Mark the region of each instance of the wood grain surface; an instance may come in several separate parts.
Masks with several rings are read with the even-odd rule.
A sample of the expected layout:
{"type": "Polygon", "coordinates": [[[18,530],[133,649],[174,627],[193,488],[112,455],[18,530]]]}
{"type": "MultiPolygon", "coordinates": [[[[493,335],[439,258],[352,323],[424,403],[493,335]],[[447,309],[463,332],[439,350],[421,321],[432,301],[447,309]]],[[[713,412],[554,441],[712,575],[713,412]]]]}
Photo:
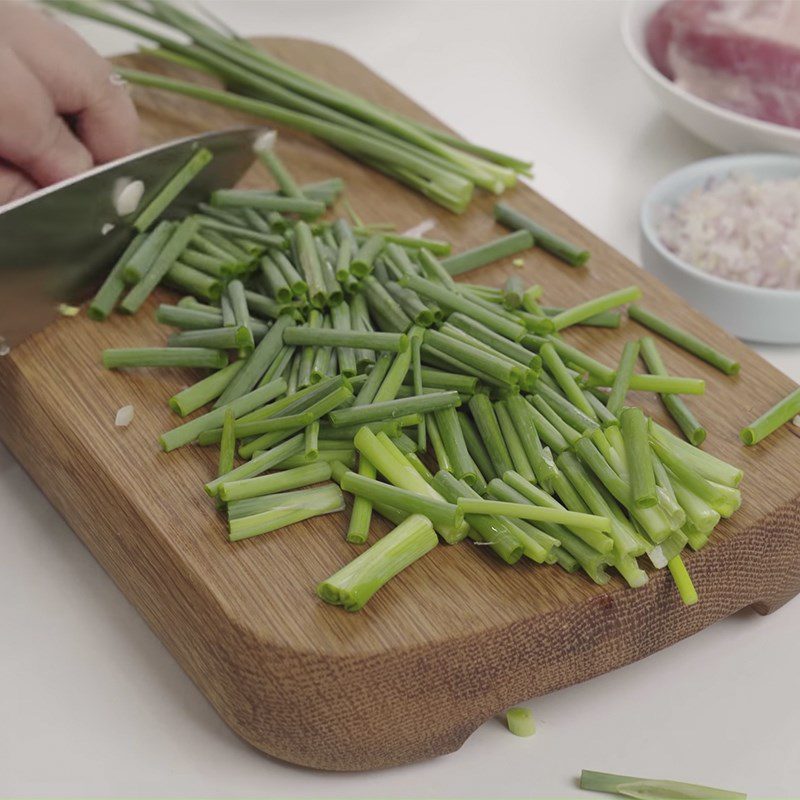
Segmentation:
{"type": "MultiPolygon", "coordinates": [[[[685,558],[701,598],[697,607],[683,607],[666,570],[656,574],[644,589],[630,590],[616,577],[603,588],[553,566],[504,565],[483,547],[442,545],[382,589],[358,615],[321,603],[313,586],[357,553],[344,539],[346,513],[324,517],[233,545],[225,540],[225,524],[201,489],[214,470],[215,451],[189,447],[168,455],[158,451],[156,435],[176,423],[166,398],[198,376],[182,370],[103,371],[99,361],[102,348],[162,344],[169,332],[152,318],[163,291],[139,316],[92,324],[85,316],[60,320],[0,360],[0,436],[235,732],[267,754],[302,765],[335,770],[365,770],[423,759],[455,750],[483,721],[517,702],[581,681],[646,656],[750,604],[766,614],[800,591],[800,440],[783,429],[759,447],[747,449],[738,443],[737,429],[794,387],[790,380],[687,306],[685,302],[528,188],[521,186],[508,194],[506,200],[592,251],[589,269],[573,270],[538,250],[525,254],[524,278],[545,285],[547,304],[568,305],[637,281],[644,288],[644,303],[741,359],[741,376],[730,379],[665,342],[662,347],[669,371],[707,380],[707,396],[686,401],[710,430],[706,449],[744,468],[743,506],[733,519],[723,522],[704,551],[685,558]],[[117,408],[133,403],[137,416],[127,430],[113,427],[117,408]]],[[[464,249],[503,233],[490,217],[493,198],[481,193],[467,214],[457,217],[309,137],[281,131],[280,153],[302,182],[342,175],[352,204],[368,222],[393,221],[402,229],[431,216],[438,222],[434,234],[464,249]]],[[[322,44],[276,39],[265,41],[271,51],[291,63],[419,119],[433,118],[350,56],[322,44]]],[[[136,89],[147,143],[253,120],[187,99],[136,89]]],[[[620,331],[585,328],[567,336],[608,364],[617,361],[625,341],[644,332],[629,321],[620,331]]],[[[499,286],[513,268],[507,261],[472,273],[468,279],[499,286]]],[[[660,420],[667,421],[656,399],[643,395],[633,398],[660,420]]],[[[264,186],[268,178],[258,167],[245,178],[244,186],[264,186]]],[[[157,66],[138,56],[124,59],[127,64],[157,66]]],[[[389,527],[378,518],[373,537],[389,527]]]]}

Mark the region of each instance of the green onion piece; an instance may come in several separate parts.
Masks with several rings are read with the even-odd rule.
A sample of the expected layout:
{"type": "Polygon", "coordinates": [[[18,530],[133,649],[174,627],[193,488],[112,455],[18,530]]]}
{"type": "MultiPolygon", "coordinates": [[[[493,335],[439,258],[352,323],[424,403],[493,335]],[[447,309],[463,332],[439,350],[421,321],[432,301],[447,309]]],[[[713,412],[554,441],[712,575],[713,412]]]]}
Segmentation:
{"type": "Polygon", "coordinates": [[[403,287],[394,282],[390,282],[385,285],[386,290],[392,298],[398,304],[405,314],[411,318],[416,324],[425,327],[429,327],[436,321],[434,313],[429,307],[425,305],[416,293],[407,287],[403,287]]]}
{"type": "MultiPolygon", "coordinates": [[[[706,437],[707,431],[699,422],[680,397],[673,394],[667,394],[661,393],[660,399],[673,419],[691,444],[698,447],[702,444],[706,437]]],[[[651,374],[664,376],[669,375],[659,353],[654,339],[648,335],[641,339],[641,354],[648,370],[651,374]]]]}
{"type": "Polygon", "coordinates": [[[396,354],[380,386],[374,396],[372,402],[377,403],[387,402],[396,398],[399,390],[411,366],[411,352],[409,348],[408,350],[396,354]]]}
{"type": "MultiPolygon", "coordinates": [[[[450,471],[454,474],[457,479],[462,480],[472,487],[478,479],[475,463],[469,453],[462,429],[459,423],[458,415],[454,407],[451,407],[434,412],[436,426],[451,467],[450,471]]],[[[444,468],[440,462],[440,468],[444,468]]]]}
{"type": "Polygon", "coordinates": [[[354,255],[350,265],[350,272],[358,278],[363,278],[372,271],[377,256],[383,251],[385,244],[385,238],[380,234],[373,234],[363,243],[354,255]]]}
{"type": "Polygon", "coordinates": [[[266,212],[273,211],[281,213],[297,213],[306,218],[313,218],[322,215],[326,208],[323,202],[301,197],[285,197],[273,195],[262,191],[221,189],[214,191],[211,195],[211,205],[221,208],[251,208],[266,212]]]}
{"type": "Polygon", "coordinates": [[[284,506],[278,506],[267,511],[257,514],[232,520],[229,523],[230,532],[229,541],[233,542],[270,532],[307,519],[343,510],[344,502],[340,489],[334,483],[316,490],[306,491],[302,499],[284,506]]]}
{"type": "Polygon", "coordinates": [[[493,405],[500,429],[515,470],[528,480],[535,481],[535,474],[529,461],[525,450],[518,436],[506,403],[499,401],[493,405]]]}
{"type": "Polygon", "coordinates": [[[569,326],[577,324],[595,315],[627,303],[633,302],[641,297],[641,289],[637,286],[631,286],[606,294],[565,310],[552,318],[556,330],[561,330],[569,326]]]}
{"type": "MultiPolygon", "coordinates": [[[[421,237],[412,237],[390,232],[383,232],[383,237],[386,243],[391,244],[396,244],[406,249],[415,250],[426,249],[436,256],[445,256],[450,253],[451,247],[449,242],[421,237]]],[[[357,227],[354,231],[355,234],[361,236],[370,235],[373,231],[363,227],[357,227]]]]}
{"type": "Polygon", "coordinates": [[[283,345],[283,337],[286,329],[294,324],[293,320],[287,316],[281,316],[273,325],[267,334],[247,358],[244,366],[236,375],[217,401],[216,407],[223,405],[251,391],[257,384],[271,363],[278,355],[283,345]]]}
{"type": "Polygon", "coordinates": [[[536,728],[534,717],[530,709],[523,707],[516,707],[509,709],[506,713],[506,720],[509,731],[516,736],[525,737],[529,737],[535,734],[536,728]]]}
{"type": "Polygon", "coordinates": [[[190,217],[181,222],[170,235],[169,239],[149,269],[125,297],[120,304],[120,310],[126,313],[135,313],[147,299],[156,286],[162,281],[190,240],[196,229],[196,221],[190,217]]]}
{"type": "Polygon", "coordinates": [[[464,523],[463,515],[454,504],[391,485],[348,471],[341,480],[341,488],[355,495],[364,497],[372,502],[382,503],[412,513],[419,513],[429,518],[434,525],[458,527],[464,523]]]}
{"type": "Polygon", "coordinates": [[[587,790],[618,794],[638,800],[746,800],[746,794],[692,784],[667,780],[655,780],[583,770],[581,776],[580,787],[587,790]]]}
{"type": "Polygon", "coordinates": [[[391,353],[383,352],[378,358],[375,364],[361,388],[355,400],[354,406],[361,406],[370,404],[373,400],[386,376],[394,360],[391,353]]]}
{"type": "Polygon", "coordinates": [[[183,331],[171,334],[168,338],[168,346],[178,348],[205,348],[225,350],[247,347],[251,339],[233,327],[211,328],[213,329],[183,331]]]}
{"type": "Polygon", "coordinates": [[[317,586],[317,595],[326,602],[335,605],[342,605],[347,611],[356,611],[362,608],[372,595],[394,576],[435,547],[438,541],[430,521],[421,515],[415,513],[347,565],[317,586]]]}
{"type": "Polygon", "coordinates": [[[471,270],[484,266],[497,260],[515,255],[534,246],[534,238],[529,230],[519,230],[459,254],[442,259],[441,264],[452,277],[471,270]]]}
{"type": "MultiPolygon", "coordinates": [[[[339,461],[344,464],[349,469],[355,469],[355,450],[352,448],[343,448],[335,450],[320,450],[318,456],[310,463],[317,463],[322,462],[331,463],[335,461],[339,461]]],[[[309,462],[303,453],[284,458],[277,466],[283,469],[288,469],[307,465],[309,462]]]]}
{"type": "Polygon", "coordinates": [[[470,412],[480,434],[480,437],[491,460],[492,469],[488,475],[482,467],[481,470],[486,477],[503,475],[505,472],[514,468],[511,458],[504,440],[491,402],[487,396],[481,393],[473,396],[468,403],[470,412]]]}
{"type": "Polygon", "coordinates": [[[387,290],[377,281],[375,277],[370,275],[365,278],[362,283],[363,292],[372,315],[384,330],[404,332],[411,326],[412,320],[387,290]]]}
{"type": "Polygon", "coordinates": [[[314,307],[321,308],[325,305],[327,297],[321,264],[312,232],[307,223],[300,221],[295,227],[294,241],[296,246],[298,259],[302,273],[308,286],[309,299],[314,307]]]}
{"type": "Polygon", "coordinates": [[[196,151],[183,166],[169,179],[137,217],[132,225],[140,232],[147,230],[163,212],[178,196],[192,180],[213,158],[213,154],[206,148],[202,148],[196,151]]]}
{"type": "Polygon", "coordinates": [[[497,203],[494,207],[494,217],[501,224],[513,230],[527,230],[533,235],[535,245],[549,252],[572,266],[583,266],[588,261],[590,256],[589,252],[570,243],[519,212],[502,203],[497,203]]]}
{"type": "Polygon", "coordinates": [[[460,402],[457,392],[439,392],[380,402],[376,401],[366,406],[356,406],[330,411],[330,420],[334,427],[338,427],[361,424],[418,413],[426,413],[439,409],[458,406],[460,402]]]}
{"type": "Polygon", "coordinates": [[[612,390],[605,406],[611,414],[618,417],[623,409],[631,379],[640,347],[640,343],[635,341],[625,343],[619,365],[612,386],[612,390]]]}
{"type": "MultiPolygon", "coordinates": [[[[368,538],[373,508],[373,499],[363,494],[357,494],[354,500],[346,538],[348,542],[355,544],[364,544],[368,538]]],[[[359,457],[359,466],[358,475],[365,479],[376,479],[377,472],[374,466],[362,453],[359,457]]],[[[346,472],[338,477],[337,481],[341,484],[344,476],[350,472],[346,472]]]]}
{"type": "Polygon", "coordinates": [[[213,349],[194,347],[179,348],[165,347],[155,347],[153,348],[130,348],[106,349],[102,355],[103,366],[108,369],[151,367],[191,367],[217,369],[221,369],[227,365],[228,359],[225,353],[213,349]]]}
{"type": "Polygon", "coordinates": [[[232,379],[244,365],[244,361],[236,361],[172,396],[169,401],[170,408],[183,418],[220,396],[232,379]]]}
{"type": "Polygon", "coordinates": [[[335,268],[335,275],[338,281],[344,283],[350,278],[350,270],[353,254],[353,240],[348,238],[342,241],[337,252],[337,256],[335,268]]]}
{"type": "Polygon", "coordinates": [[[545,399],[549,407],[568,425],[581,433],[590,433],[598,428],[598,423],[587,416],[561,394],[543,381],[539,381],[535,388],[536,394],[545,399]]]}
{"type": "Polygon", "coordinates": [[[267,495],[308,486],[312,484],[328,480],[331,476],[331,464],[321,461],[292,469],[272,473],[264,476],[225,483],[220,486],[219,496],[224,502],[229,502],[267,495]]]}
{"type": "Polygon", "coordinates": [[[519,383],[524,373],[522,366],[495,356],[480,348],[442,332],[429,329],[424,333],[424,343],[463,362],[471,364],[477,369],[503,383],[511,385],[519,383]]]}
{"type": "MultiPolygon", "coordinates": [[[[421,364],[421,348],[422,336],[416,327],[411,337],[412,359],[412,381],[415,395],[421,395],[424,393],[423,372],[421,364]]],[[[418,449],[423,452],[427,449],[427,437],[426,422],[424,414],[421,414],[419,423],[417,427],[417,441],[418,449]]]]}
{"type": "Polygon", "coordinates": [[[159,441],[163,450],[167,452],[183,446],[192,442],[204,431],[221,426],[224,419],[225,410],[229,407],[233,409],[234,414],[237,419],[261,407],[266,403],[284,393],[287,387],[286,381],[281,378],[252,391],[223,406],[185,423],[161,435],[159,441]]]}
{"type": "Polygon", "coordinates": [[[656,505],[657,501],[656,486],[648,437],[648,426],[647,419],[640,408],[625,408],[620,415],[622,437],[624,442],[631,484],[631,493],[634,505],[639,508],[648,508],[656,505]]]}
{"type": "Polygon", "coordinates": [[[139,282],[145,274],[149,271],[156,259],[163,250],[175,230],[175,222],[162,221],[151,233],[139,235],[145,237],[141,245],[126,261],[122,266],[122,276],[126,283],[133,285],[139,282]]]}
{"type": "Polygon", "coordinates": [[[319,452],[319,439],[320,423],[318,419],[313,421],[305,428],[304,441],[304,455],[306,459],[311,460],[315,459],[319,452]]]}
{"type": "Polygon", "coordinates": [[[231,254],[238,258],[246,261],[251,260],[253,255],[263,252],[264,247],[282,247],[285,243],[283,237],[275,234],[265,234],[254,230],[244,225],[233,225],[206,215],[196,215],[195,219],[208,238],[226,247],[231,254]],[[233,237],[237,238],[237,245],[230,241],[225,237],[233,237]],[[241,248],[251,246],[252,252],[241,248]]]}
{"type": "Polygon", "coordinates": [[[294,357],[296,348],[284,346],[268,368],[257,385],[262,385],[269,382],[278,377],[288,374],[291,362],[294,357]]]}
{"type": "Polygon", "coordinates": [[[291,262],[284,253],[277,249],[271,249],[268,253],[283,275],[286,282],[290,287],[294,296],[299,297],[305,296],[308,290],[308,286],[306,282],[291,262]]]}
{"type": "MultiPolygon", "coordinates": [[[[589,373],[590,376],[602,381],[605,385],[610,386],[615,376],[615,371],[609,367],[592,358],[576,348],[557,338],[548,340],[565,363],[576,367],[589,373]]],[[[522,341],[526,346],[528,342],[522,341]]],[[[536,347],[537,351],[541,345],[536,347]]]]}
{"type": "Polygon", "coordinates": [[[796,415],[800,413],[800,387],[783,399],[749,425],[740,430],[740,437],[743,443],[750,446],[757,444],[787,422],[791,422],[796,415]]]}
{"type": "Polygon", "coordinates": [[[675,344],[715,367],[727,375],[737,375],[740,369],[739,362],[726,355],[687,331],[634,304],[627,309],[629,317],[644,326],[654,331],[675,344]]]}
{"type": "Polygon", "coordinates": [[[611,530],[611,522],[609,518],[586,513],[574,512],[553,508],[546,508],[527,504],[477,499],[462,498],[457,501],[463,512],[471,514],[498,515],[544,522],[548,522],[570,526],[576,526],[606,532],[611,530]]]}
{"type": "Polygon", "coordinates": [[[408,335],[400,333],[361,332],[349,330],[317,328],[298,326],[284,331],[283,337],[286,344],[294,345],[357,348],[404,353],[409,347],[408,335]]]}
{"type": "MultiPolygon", "coordinates": [[[[454,390],[462,394],[474,394],[477,388],[477,378],[470,376],[438,370],[430,368],[422,367],[421,372],[422,383],[428,389],[454,390]]],[[[413,382],[407,376],[405,380],[406,385],[413,382]]]]}
{"type": "Polygon", "coordinates": [[[124,270],[131,257],[142,247],[147,238],[146,234],[138,234],[131,241],[116,262],[88,307],[87,313],[90,319],[97,321],[103,321],[111,314],[124,291],[126,286],[123,276],[124,270]]]}
{"type": "Polygon", "coordinates": [[[265,146],[255,146],[256,154],[274,178],[283,194],[288,197],[301,198],[305,196],[288,169],[275,151],[274,144],[275,134],[267,134],[262,143],[259,139],[259,143],[265,146]]]}
{"type": "Polygon", "coordinates": [[[522,307],[528,312],[540,317],[546,314],[538,303],[543,293],[543,287],[537,284],[528,287],[522,295],[522,307]]]}
{"type": "Polygon", "coordinates": [[[453,472],[453,467],[451,463],[450,456],[441,437],[436,419],[433,415],[430,415],[426,421],[428,437],[429,437],[435,461],[438,466],[438,470],[449,472],[453,472]]]}
{"type": "Polygon", "coordinates": [[[521,277],[515,274],[513,274],[508,277],[504,286],[503,297],[503,303],[507,309],[511,310],[519,308],[522,304],[525,287],[521,277]]]}
{"type": "MultiPolygon", "coordinates": [[[[705,394],[706,385],[703,379],[692,378],[668,375],[633,374],[630,379],[629,389],[635,391],[647,391],[656,393],[701,395],[705,394]]],[[[589,387],[606,386],[612,386],[615,375],[613,371],[610,379],[590,377],[588,383],[589,387]]]]}
{"type": "Polygon", "coordinates": [[[541,358],[528,350],[522,345],[514,342],[460,313],[454,313],[447,319],[447,324],[455,327],[468,334],[493,350],[538,372],[541,367],[541,358]]]}
{"type": "Polygon", "coordinates": [[[268,291],[276,301],[282,304],[289,303],[294,295],[292,288],[287,281],[284,274],[272,258],[268,255],[262,257],[260,261],[260,266],[265,282],[268,291]]]}
{"type": "Polygon", "coordinates": [[[681,555],[677,555],[668,560],[668,567],[678,589],[681,599],[685,605],[695,605],[698,601],[698,596],[689,574],[680,556],[681,555]]]}
{"type": "MultiPolygon", "coordinates": [[[[228,474],[234,467],[235,462],[236,442],[234,431],[235,417],[231,408],[226,408],[223,422],[217,476],[228,474]]],[[[217,496],[217,507],[222,508],[222,500],[217,496]]]]}
{"type": "Polygon", "coordinates": [[[497,313],[491,311],[447,288],[415,275],[407,275],[400,281],[402,285],[407,285],[420,295],[434,301],[441,306],[450,310],[460,312],[466,316],[474,319],[497,333],[518,343],[526,334],[526,330],[523,326],[505,319],[497,313]]]}
{"type": "MultiPolygon", "coordinates": [[[[545,458],[541,442],[531,415],[531,407],[520,395],[511,395],[505,402],[514,430],[518,437],[537,482],[547,491],[552,490],[552,482],[556,472],[555,464],[545,458]]],[[[526,473],[527,480],[531,479],[526,473]]]]}
{"type": "MultiPolygon", "coordinates": [[[[311,384],[311,378],[316,350],[315,346],[310,345],[304,347],[300,356],[297,377],[298,387],[302,389],[311,384]]],[[[321,329],[323,324],[323,315],[316,309],[312,309],[309,313],[307,323],[308,328],[315,329],[321,329]]]]}
{"type": "Polygon", "coordinates": [[[215,309],[211,312],[204,311],[178,305],[161,304],[156,311],[155,317],[157,322],[184,330],[206,330],[221,327],[223,323],[222,315],[219,310],[215,309]]]}
{"type": "Polygon", "coordinates": [[[470,455],[483,477],[489,480],[496,476],[490,456],[475,425],[467,414],[459,413],[458,420],[470,455]]]}
{"type": "MultiPolygon", "coordinates": [[[[605,311],[582,320],[578,325],[592,327],[596,327],[611,328],[615,329],[620,327],[622,315],[617,311],[605,311]]],[[[547,316],[552,317],[557,315],[566,310],[561,307],[541,307],[541,311],[547,316]]]]}
{"type": "Polygon", "coordinates": [[[547,343],[540,348],[540,354],[546,367],[566,396],[568,400],[590,419],[596,422],[597,420],[594,410],[585,397],[559,355],[553,344],[547,343]]]}

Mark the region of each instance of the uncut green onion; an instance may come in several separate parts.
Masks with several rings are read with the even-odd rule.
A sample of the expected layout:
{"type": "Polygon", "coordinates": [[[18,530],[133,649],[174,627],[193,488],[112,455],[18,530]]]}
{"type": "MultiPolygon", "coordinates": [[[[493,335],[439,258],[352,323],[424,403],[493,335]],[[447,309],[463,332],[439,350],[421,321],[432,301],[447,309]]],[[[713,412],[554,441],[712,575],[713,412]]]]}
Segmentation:
{"type": "Polygon", "coordinates": [[[244,366],[236,375],[217,401],[216,406],[221,406],[249,392],[256,386],[268,367],[278,355],[283,345],[284,331],[295,323],[288,316],[282,316],[275,322],[266,335],[247,358],[244,366]]]}
{"type": "Polygon", "coordinates": [[[327,206],[322,202],[306,198],[277,196],[258,191],[221,189],[213,192],[211,196],[212,205],[222,208],[251,208],[266,212],[273,211],[281,213],[294,213],[299,214],[306,218],[318,217],[324,213],[327,206]]]}
{"type": "Polygon", "coordinates": [[[516,736],[525,737],[529,737],[535,734],[536,730],[535,720],[530,709],[522,707],[510,708],[506,713],[506,721],[509,731],[516,736]]]}
{"type": "Polygon", "coordinates": [[[638,800],[746,800],[746,794],[698,785],[668,780],[657,780],[583,770],[581,776],[580,787],[585,790],[618,794],[638,800]]]}
{"type": "Polygon", "coordinates": [[[737,375],[740,369],[739,362],[721,352],[687,331],[634,304],[627,309],[629,317],[715,367],[727,375],[737,375]]]}
{"type": "Polygon", "coordinates": [[[520,212],[502,203],[497,203],[494,207],[494,214],[495,220],[506,227],[515,230],[525,230],[532,234],[536,246],[549,252],[568,264],[575,267],[585,265],[591,254],[586,250],[574,245],[537,223],[520,212]]]}
{"type": "Polygon", "coordinates": [[[640,344],[637,340],[625,343],[611,391],[606,406],[609,412],[615,416],[619,417],[625,403],[628,390],[639,353],[640,344]]]}
{"type": "Polygon", "coordinates": [[[451,276],[456,276],[468,271],[484,266],[497,260],[515,255],[534,246],[534,238],[529,230],[519,230],[512,233],[459,254],[445,258],[440,262],[451,276]]]}
{"type": "Polygon", "coordinates": [[[280,464],[288,457],[302,453],[304,446],[304,435],[300,433],[282,442],[271,449],[261,452],[248,461],[224,475],[219,477],[205,485],[205,491],[210,496],[215,497],[223,483],[255,477],[280,464]]]}
{"type": "MultiPolygon", "coordinates": [[[[470,412],[479,432],[480,437],[491,460],[492,468],[489,475],[481,466],[481,470],[486,477],[493,476],[502,476],[505,472],[514,468],[511,458],[501,432],[492,404],[487,395],[481,393],[473,396],[468,403],[470,412]]],[[[476,458],[476,462],[480,465],[476,458]]]]}
{"type": "Polygon", "coordinates": [[[193,179],[213,158],[213,154],[207,148],[202,148],[196,151],[183,166],[169,179],[137,217],[132,225],[140,232],[145,231],[158,219],[166,208],[171,204],[193,179]]]}
{"type": "Polygon", "coordinates": [[[317,586],[317,594],[323,601],[336,605],[342,605],[347,611],[356,611],[363,607],[374,593],[405,568],[437,546],[438,542],[430,520],[420,514],[413,514],[351,562],[317,586]]]}
{"type": "MultiPolygon", "coordinates": [[[[698,447],[702,444],[706,437],[707,431],[699,422],[680,397],[673,394],[667,394],[661,393],[660,398],[670,415],[691,444],[698,447]]],[[[642,357],[649,372],[656,375],[666,376],[668,373],[659,353],[654,339],[648,335],[640,340],[642,357]]]]}
{"type": "Polygon", "coordinates": [[[415,275],[406,275],[401,281],[401,285],[407,285],[419,294],[432,300],[444,308],[459,312],[476,320],[497,333],[518,343],[526,333],[524,326],[509,321],[497,314],[489,311],[478,304],[446,288],[415,275]]]}
{"type": "Polygon", "coordinates": [[[222,426],[226,409],[231,407],[237,419],[263,406],[268,402],[284,393],[287,387],[286,381],[281,378],[252,391],[223,406],[185,423],[162,434],[159,438],[159,442],[163,450],[167,452],[195,441],[201,432],[222,426]]]}
{"type": "Polygon", "coordinates": [[[344,501],[338,486],[331,484],[323,489],[306,493],[304,499],[291,505],[277,507],[258,514],[229,521],[229,541],[233,542],[270,532],[311,518],[344,510],[344,501]]]}
{"type": "Polygon", "coordinates": [[[626,408],[621,412],[620,421],[631,484],[631,493],[634,505],[639,508],[648,508],[656,505],[657,501],[656,486],[649,443],[647,419],[640,408],[626,408]]]}
{"type": "Polygon", "coordinates": [[[148,270],[123,299],[120,304],[120,310],[126,313],[135,313],[147,299],[154,289],[164,278],[188,243],[196,229],[196,221],[190,217],[181,222],[171,234],[167,242],[148,270]]]}
{"type": "Polygon", "coordinates": [[[750,446],[757,444],[784,424],[791,421],[800,411],[800,387],[780,401],[753,422],[741,429],[740,436],[743,443],[750,446]]]}
{"type": "Polygon", "coordinates": [[[184,417],[216,399],[224,390],[243,365],[244,361],[235,361],[194,384],[179,392],[169,399],[169,405],[172,410],[184,417]]]}
{"type": "MultiPolygon", "coordinates": [[[[520,539],[503,520],[496,516],[472,515],[465,515],[465,521],[469,528],[467,536],[474,541],[485,543],[507,564],[514,564],[523,556],[523,548],[520,539]]],[[[457,479],[450,473],[440,470],[434,477],[432,485],[448,502],[456,503],[462,498],[478,498],[477,493],[464,482],[457,479]]]]}
{"type": "Polygon", "coordinates": [[[365,406],[356,406],[331,411],[329,416],[333,427],[340,427],[367,423],[419,413],[427,413],[439,409],[458,406],[460,402],[457,392],[445,391],[386,401],[377,401],[365,406]]]}
{"type": "Polygon", "coordinates": [[[111,314],[125,290],[126,286],[123,276],[124,270],[131,257],[138,252],[148,237],[144,234],[138,234],[131,241],[117,260],[89,305],[87,313],[90,319],[97,321],[103,321],[111,314]]]}
{"type": "Polygon", "coordinates": [[[223,501],[228,502],[267,495],[308,486],[317,483],[331,479],[331,465],[326,462],[316,462],[301,467],[272,473],[268,475],[237,481],[222,484],[219,491],[219,496],[223,501]]]}
{"type": "Polygon", "coordinates": [[[372,271],[377,256],[383,251],[385,244],[384,236],[380,234],[374,234],[368,237],[354,254],[350,263],[350,267],[349,271],[358,278],[363,278],[372,271]]]}
{"type": "Polygon", "coordinates": [[[494,403],[495,412],[500,429],[515,470],[529,480],[535,480],[535,474],[528,459],[526,451],[522,444],[510,415],[507,405],[501,401],[494,403]]]}
{"type": "Polygon", "coordinates": [[[458,527],[464,523],[463,515],[454,504],[381,482],[349,471],[341,479],[341,488],[355,495],[364,497],[373,502],[382,503],[412,513],[419,513],[429,518],[434,525],[458,527]]]}
{"type": "Polygon", "coordinates": [[[167,343],[169,347],[182,348],[194,347],[225,350],[247,347],[252,338],[241,335],[240,331],[232,327],[221,327],[208,329],[183,331],[171,334],[168,338],[167,343]]]}
{"type": "Polygon", "coordinates": [[[624,304],[633,302],[641,297],[641,289],[634,285],[606,294],[565,310],[551,318],[557,331],[579,323],[598,314],[624,304]]]}
{"type": "Polygon", "coordinates": [[[400,333],[363,332],[349,330],[317,328],[298,326],[284,331],[284,342],[291,345],[360,348],[401,353],[409,349],[408,335],[400,333]]]}
{"type": "Polygon", "coordinates": [[[596,413],[584,396],[582,391],[566,367],[553,344],[547,343],[541,347],[539,352],[546,367],[566,396],[568,400],[588,417],[596,422],[596,413]]]}
{"type": "Polygon", "coordinates": [[[195,347],[178,348],[166,347],[154,347],[152,348],[115,348],[103,350],[102,363],[106,369],[153,367],[193,367],[200,368],[221,369],[227,365],[228,359],[226,354],[218,350],[195,347]]]}

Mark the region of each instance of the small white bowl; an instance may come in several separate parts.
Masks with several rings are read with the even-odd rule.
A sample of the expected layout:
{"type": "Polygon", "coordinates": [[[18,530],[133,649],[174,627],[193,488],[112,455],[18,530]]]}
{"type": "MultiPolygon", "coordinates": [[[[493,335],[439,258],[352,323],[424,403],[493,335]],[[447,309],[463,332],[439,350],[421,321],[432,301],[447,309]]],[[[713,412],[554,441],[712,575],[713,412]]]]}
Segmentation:
{"type": "Polygon", "coordinates": [[[622,20],[622,37],[627,50],[667,113],[684,127],[713,146],[727,152],[777,151],[800,153],[800,129],[762,121],[720,107],[687,92],[658,71],[652,63],[645,45],[645,31],[647,21],[664,0],[630,0],[623,13],[622,20]]]}
{"type": "Polygon", "coordinates": [[[708,316],[729,332],[741,338],[756,342],[778,344],[800,344],[800,291],[762,288],[723,279],[704,272],[679,258],[662,243],[657,232],[658,224],[670,207],[712,177],[723,178],[732,172],[749,174],[758,179],[790,178],[800,176],[800,156],[765,153],[723,156],[702,160],[675,171],[657,183],[647,195],[642,205],[640,216],[642,261],[645,268],[687,299],[696,308],[708,316]]]}

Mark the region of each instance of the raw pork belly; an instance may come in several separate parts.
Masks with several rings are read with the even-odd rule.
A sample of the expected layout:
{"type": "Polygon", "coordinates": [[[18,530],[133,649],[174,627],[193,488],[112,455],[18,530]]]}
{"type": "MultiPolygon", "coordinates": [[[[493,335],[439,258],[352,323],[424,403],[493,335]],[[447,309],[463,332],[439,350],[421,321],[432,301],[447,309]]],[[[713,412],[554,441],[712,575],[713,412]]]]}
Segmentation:
{"type": "Polygon", "coordinates": [[[800,3],[795,0],[668,0],[649,21],[646,32],[647,47],[654,64],[662,73],[693,94],[718,105],[752,117],[800,129],[800,3]]]}

